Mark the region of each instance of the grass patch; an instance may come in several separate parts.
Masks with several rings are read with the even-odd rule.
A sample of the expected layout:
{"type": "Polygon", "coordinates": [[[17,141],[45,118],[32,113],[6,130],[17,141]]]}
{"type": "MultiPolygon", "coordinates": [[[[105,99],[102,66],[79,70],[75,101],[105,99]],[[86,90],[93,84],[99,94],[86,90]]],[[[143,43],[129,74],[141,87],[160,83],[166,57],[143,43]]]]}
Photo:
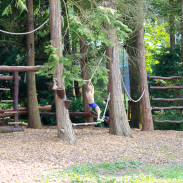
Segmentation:
{"type": "Polygon", "coordinates": [[[112,163],[106,162],[99,164],[91,164],[91,163],[84,165],[76,165],[66,169],[62,170],[53,170],[55,171],[50,170],[45,172],[44,174],[40,175],[36,181],[41,182],[47,183],[54,182],[78,182],[83,183],[87,182],[98,183],[114,183],[123,182],[127,183],[127,182],[131,183],[152,182],[165,183],[163,182],[170,183],[183,183],[183,165],[179,166],[172,166],[168,165],[164,166],[148,166],[143,164],[142,162],[136,161],[125,162],[121,161],[119,161],[112,163]]]}

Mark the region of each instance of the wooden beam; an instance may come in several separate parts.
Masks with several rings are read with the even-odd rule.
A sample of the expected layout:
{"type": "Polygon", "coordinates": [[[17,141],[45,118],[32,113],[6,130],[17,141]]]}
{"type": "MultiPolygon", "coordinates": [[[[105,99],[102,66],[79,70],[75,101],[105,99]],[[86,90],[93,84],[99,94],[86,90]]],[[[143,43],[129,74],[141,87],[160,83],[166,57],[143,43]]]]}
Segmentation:
{"type": "Polygon", "coordinates": [[[182,79],[182,76],[177,76],[167,77],[153,76],[148,76],[149,79],[161,79],[165,80],[178,79],[182,79]]]}
{"type": "Polygon", "coordinates": [[[160,120],[154,120],[154,122],[159,123],[182,123],[183,121],[183,120],[178,121],[168,120],[158,121],[160,120]]]}
{"type": "MultiPolygon", "coordinates": [[[[0,80],[14,80],[14,76],[8,76],[0,75],[0,80]]],[[[19,80],[21,80],[21,77],[18,77],[19,80]]]]}
{"type": "MultiPolygon", "coordinates": [[[[13,113],[8,113],[10,114],[0,114],[0,118],[10,117],[14,115],[13,113]]],[[[18,115],[23,114],[25,114],[29,112],[27,111],[18,111],[18,115]]]]}
{"type": "Polygon", "coordinates": [[[151,98],[152,101],[183,101],[183,98],[176,98],[170,99],[166,98],[168,99],[164,98],[151,98]]]}
{"type": "Polygon", "coordinates": [[[25,72],[30,71],[34,72],[40,70],[38,69],[45,67],[43,66],[39,66],[41,65],[37,66],[0,66],[0,71],[13,72],[25,72]]]}
{"type": "Polygon", "coordinates": [[[150,89],[161,89],[159,90],[166,89],[183,89],[183,86],[170,86],[166,87],[156,86],[150,86],[150,89]]]}
{"type": "MultiPolygon", "coordinates": [[[[71,112],[70,111],[69,116],[75,116],[88,117],[92,117],[93,116],[91,112],[71,112]]],[[[41,116],[56,116],[56,113],[54,112],[49,113],[43,112],[45,113],[40,113],[41,116]]]]}
{"type": "Polygon", "coordinates": [[[174,106],[170,107],[152,107],[152,110],[165,110],[178,109],[183,109],[183,106],[178,106],[180,107],[174,106]]]}
{"type": "MultiPolygon", "coordinates": [[[[14,72],[14,101],[13,106],[14,104],[13,108],[14,106],[14,111],[18,111],[18,103],[19,89],[19,83],[18,72],[14,72]]],[[[15,115],[14,113],[14,121],[19,121],[18,118],[17,112],[15,115]]],[[[18,125],[15,125],[15,127],[18,127],[18,125]]]]}
{"type": "MultiPolygon", "coordinates": [[[[39,106],[38,109],[41,110],[51,110],[51,105],[46,105],[48,106],[39,106]]],[[[28,111],[28,107],[21,107],[17,109],[19,110],[17,111],[28,111]]],[[[10,109],[6,109],[6,111],[14,111],[14,109],[12,108],[10,109]]],[[[0,110],[0,113],[4,113],[4,110],[0,110]]]]}

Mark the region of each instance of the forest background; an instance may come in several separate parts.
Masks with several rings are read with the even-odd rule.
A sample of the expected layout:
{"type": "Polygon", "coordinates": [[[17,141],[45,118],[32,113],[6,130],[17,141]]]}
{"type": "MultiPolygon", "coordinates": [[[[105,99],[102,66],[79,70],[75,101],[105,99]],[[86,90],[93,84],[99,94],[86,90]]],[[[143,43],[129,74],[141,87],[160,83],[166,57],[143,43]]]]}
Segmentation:
{"type": "MultiPolygon", "coordinates": [[[[135,61],[139,51],[135,42],[134,44],[135,33],[137,29],[136,17],[138,17],[139,11],[143,11],[144,23],[144,37],[146,53],[146,67],[148,75],[165,76],[182,75],[181,33],[182,23],[181,7],[182,9],[182,1],[174,0],[147,0],[141,1],[143,4],[143,9],[138,9],[136,0],[116,0],[116,5],[117,13],[107,21],[113,21],[114,18],[121,21],[133,31],[128,33],[128,38],[120,40],[120,51],[121,65],[123,65],[124,52],[127,52],[129,59],[129,69],[134,70],[133,74],[130,73],[130,82],[136,87],[131,93],[132,98],[136,99],[140,97],[138,78],[137,63],[135,61]],[[115,16],[119,14],[121,17],[115,16]]],[[[81,61],[80,39],[80,35],[88,35],[87,40],[88,47],[86,55],[87,59],[90,63],[89,68],[89,75],[91,76],[95,67],[103,54],[105,49],[104,44],[108,41],[102,37],[100,27],[95,27],[93,35],[88,34],[86,27],[90,27],[93,20],[97,18],[102,21],[103,16],[97,16],[97,12],[96,7],[102,2],[98,1],[74,1],[66,0],[61,2],[63,22],[62,29],[62,33],[64,45],[63,50],[66,61],[72,60],[65,73],[67,75],[71,74],[68,70],[69,66],[79,65],[81,61]]],[[[10,65],[8,66],[26,65],[26,35],[19,36],[0,33],[0,65],[10,65]]],[[[0,1],[0,29],[12,32],[26,32],[26,8],[24,0],[15,1],[0,1]]],[[[49,50],[46,46],[50,45],[50,28],[48,20],[44,27],[35,32],[35,59],[36,65],[42,65],[48,60],[49,54],[49,50]],[[47,54],[45,51],[47,48],[47,54]]],[[[69,109],[70,112],[79,112],[83,111],[82,83],[80,79],[74,81],[68,77],[66,80],[66,87],[67,99],[72,100],[72,104],[69,109]]],[[[36,75],[36,87],[38,102],[40,106],[49,105],[53,103],[54,95],[49,87],[44,83],[52,82],[52,78],[36,75]]],[[[107,97],[106,85],[107,83],[105,71],[101,66],[97,71],[93,81],[95,85],[95,100],[102,110],[105,108],[105,102],[103,102],[107,97]]],[[[49,18],[49,1],[41,0],[34,2],[34,28],[39,26],[49,18]]],[[[182,110],[171,110],[169,111],[159,111],[153,112],[153,118],[161,120],[167,119],[172,120],[182,120],[182,110]]],[[[19,107],[27,106],[27,85],[25,72],[18,72],[21,77],[19,89],[19,107]]],[[[150,91],[150,96],[161,98],[180,98],[183,94],[181,90],[180,91],[168,90],[167,92],[157,91],[150,91]]],[[[165,81],[161,80],[149,81],[149,85],[167,86],[174,85],[182,85],[182,80],[165,81]]],[[[170,129],[183,130],[183,124],[155,124],[155,129],[170,129]]],[[[56,121],[55,117],[45,117],[41,116],[41,120],[44,125],[56,125],[56,121]]],[[[181,106],[183,102],[177,102],[167,103],[151,102],[151,106],[181,106]]],[[[71,117],[72,122],[80,122],[84,119],[80,117],[71,117]]],[[[140,119],[136,125],[132,116],[131,127],[140,127],[140,119]]],[[[8,81],[11,90],[13,93],[13,81],[8,81]]],[[[4,93],[3,98],[10,99],[9,93],[4,93]]],[[[21,119],[25,121],[28,116],[22,114],[21,119]]],[[[6,85],[5,81],[0,83],[0,88],[6,85]]],[[[54,102],[51,111],[55,112],[54,102]]],[[[11,73],[1,72],[5,75],[13,74],[11,73]]],[[[128,103],[126,103],[126,111],[128,108],[128,103]]],[[[125,96],[125,102],[129,99],[125,96]]],[[[13,106],[6,106],[7,109],[13,106]]],[[[104,64],[106,60],[104,57],[104,64]]]]}

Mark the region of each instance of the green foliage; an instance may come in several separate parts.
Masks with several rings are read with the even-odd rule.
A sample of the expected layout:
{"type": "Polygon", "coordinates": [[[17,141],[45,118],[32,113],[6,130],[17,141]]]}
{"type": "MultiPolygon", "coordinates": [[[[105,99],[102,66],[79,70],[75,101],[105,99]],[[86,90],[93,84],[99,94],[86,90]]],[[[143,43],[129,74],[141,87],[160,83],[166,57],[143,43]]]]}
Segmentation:
{"type": "Polygon", "coordinates": [[[154,23],[146,23],[145,26],[145,32],[144,36],[145,44],[145,49],[147,50],[146,55],[146,66],[147,72],[153,73],[152,72],[152,66],[158,63],[158,59],[154,56],[161,53],[165,50],[162,50],[162,47],[169,47],[170,38],[168,33],[166,31],[163,25],[157,23],[157,21],[154,23]]]}
{"type": "Polygon", "coordinates": [[[128,37],[128,32],[131,32],[131,30],[119,20],[119,19],[121,15],[117,13],[117,11],[113,9],[105,7],[98,6],[94,11],[86,13],[86,17],[80,17],[71,13],[69,15],[70,25],[71,31],[73,31],[80,35],[85,36],[86,36],[87,40],[92,41],[96,41],[101,44],[103,43],[108,46],[113,44],[112,42],[108,40],[108,34],[107,30],[103,28],[104,23],[109,25],[110,30],[111,29],[116,28],[116,32],[120,41],[128,37]]]}
{"type": "MultiPolygon", "coordinates": [[[[15,0],[15,5],[14,3],[15,7],[17,7],[20,11],[20,15],[24,10],[28,11],[26,5],[26,0],[15,0]]],[[[12,14],[12,5],[13,7],[12,3],[13,5],[13,0],[12,0],[10,4],[5,8],[2,14],[3,16],[5,15],[9,16],[7,15],[12,14]]]]}
{"type": "Polygon", "coordinates": [[[98,164],[91,164],[91,163],[84,165],[75,165],[71,167],[64,170],[59,170],[47,172],[44,174],[40,175],[36,181],[47,182],[53,182],[51,181],[59,182],[60,180],[64,181],[79,182],[86,182],[111,183],[124,182],[128,183],[147,182],[158,183],[156,182],[162,183],[164,182],[169,183],[173,182],[178,183],[183,182],[183,166],[147,166],[142,163],[143,162],[135,161],[126,162],[119,161],[112,163],[106,162],[98,164]]]}

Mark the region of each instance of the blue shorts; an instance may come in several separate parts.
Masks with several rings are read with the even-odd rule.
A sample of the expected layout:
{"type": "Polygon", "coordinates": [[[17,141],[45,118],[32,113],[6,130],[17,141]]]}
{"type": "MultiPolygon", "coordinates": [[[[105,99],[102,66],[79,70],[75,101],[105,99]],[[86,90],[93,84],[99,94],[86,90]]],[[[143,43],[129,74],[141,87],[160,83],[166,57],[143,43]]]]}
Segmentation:
{"type": "Polygon", "coordinates": [[[94,101],[94,103],[88,105],[91,107],[96,108],[97,106],[97,105],[94,101]]]}

